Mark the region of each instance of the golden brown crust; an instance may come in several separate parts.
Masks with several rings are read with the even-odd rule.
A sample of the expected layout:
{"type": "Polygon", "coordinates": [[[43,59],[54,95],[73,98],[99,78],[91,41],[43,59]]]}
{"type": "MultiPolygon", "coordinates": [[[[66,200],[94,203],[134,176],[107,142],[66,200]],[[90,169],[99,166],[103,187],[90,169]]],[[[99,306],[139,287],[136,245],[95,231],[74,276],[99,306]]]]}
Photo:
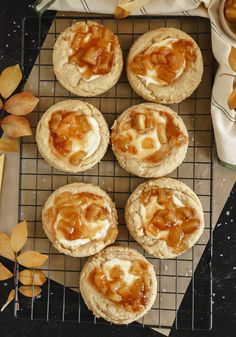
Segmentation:
{"type": "Polygon", "coordinates": [[[131,48],[127,60],[127,76],[130,84],[137,94],[141,96],[145,99],[152,102],[168,104],[174,103],[178,103],[190,96],[200,83],[203,72],[203,61],[201,51],[196,43],[189,35],[182,31],[174,28],[159,28],[148,32],[139,37],[134,43],[131,48]],[[154,43],[170,37],[181,39],[185,39],[193,42],[197,57],[196,61],[192,65],[182,76],[171,85],[163,86],[151,83],[147,85],[144,80],[140,79],[137,75],[133,73],[130,67],[130,63],[136,55],[148,48],[154,43]]]}
{"type": "Polygon", "coordinates": [[[117,212],[114,204],[110,198],[107,193],[97,186],[80,182],[81,183],[74,183],[66,185],[58,189],[51,194],[46,201],[42,211],[42,220],[43,228],[47,236],[57,250],[58,250],[62,253],[75,257],[80,257],[93,255],[100,251],[108,245],[112,244],[115,240],[118,234],[117,221],[117,212]],[[109,229],[112,229],[112,235],[109,236],[109,232],[105,237],[100,239],[92,240],[80,246],[66,247],[56,238],[55,232],[55,228],[49,224],[47,216],[47,212],[49,208],[55,206],[55,199],[63,192],[79,193],[84,192],[91,193],[98,196],[102,197],[104,200],[104,204],[110,209],[111,219],[110,225],[109,229]]]}
{"type": "Polygon", "coordinates": [[[110,322],[117,324],[127,324],[139,319],[149,311],[155,300],[156,296],[157,288],[157,284],[155,272],[153,266],[140,254],[135,250],[127,247],[117,246],[112,246],[105,249],[101,252],[97,254],[86,262],[82,270],[80,278],[80,286],[81,294],[88,308],[93,311],[94,315],[97,317],[101,317],[110,322]],[[89,281],[88,277],[92,270],[97,267],[100,267],[102,263],[113,258],[118,258],[131,261],[138,259],[143,261],[147,264],[151,282],[150,289],[148,295],[148,302],[144,310],[140,312],[130,312],[121,307],[113,305],[115,304],[105,297],[99,292],[94,287],[89,281]]]}

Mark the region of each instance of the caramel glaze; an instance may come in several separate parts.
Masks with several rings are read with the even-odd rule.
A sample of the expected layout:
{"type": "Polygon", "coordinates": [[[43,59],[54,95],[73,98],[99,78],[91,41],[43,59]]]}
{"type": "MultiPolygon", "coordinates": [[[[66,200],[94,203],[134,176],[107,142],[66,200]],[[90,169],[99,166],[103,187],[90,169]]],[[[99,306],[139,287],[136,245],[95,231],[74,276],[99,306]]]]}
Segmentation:
{"type": "Polygon", "coordinates": [[[159,79],[164,81],[168,85],[173,83],[178,79],[177,73],[185,63],[184,72],[195,61],[197,57],[196,52],[194,45],[192,41],[183,39],[180,39],[172,43],[171,47],[162,46],[156,49],[150,53],[147,52],[147,49],[135,56],[129,65],[132,72],[138,75],[144,76],[148,74],[148,69],[156,70],[155,71],[154,79],[158,80],[159,79]]]}
{"type": "Polygon", "coordinates": [[[166,124],[162,123],[158,123],[155,119],[155,113],[152,111],[147,109],[144,113],[142,113],[135,111],[131,111],[129,119],[124,124],[119,123],[112,131],[111,139],[113,145],[117,151],[129,154],[134,156],[138,154],[138,149],[134,144],[134,140],[132,136],[127,131],[132,128],[136,130],[137,135],[142,135],[147,134],[147,136],[144,140],[142,144],[143,149],[151,149],[153,150],[152,154],[147,155],[143,160],[144,162],[149,163],[157,164],[164,160],[170,153],[174,148],[179,147],[183,145],[188,141],[188,137],[183,134],[183,133],[176,124],[173,116],[172,116],[166,112],[158,112],[161,116],[165,118],[166,124]],[[161,146],[158,150],[155,150],[153,139],[148,136],[148,131],[156,129],[161,146]],[[133,145],[130,144],[132,141],[133,145]]]}
{"type": "Polygon", "coordinates": [[[82,75],[83,79],[88,80],[91,76],[96,75],[101,75],[106,74],[110,72],[114,61],[114,51],[118,44],[117,38],[112,31],[105,27],[101,25],[88,25],[86,30],[83,26],[77,30],[71,43],[71,47],[73,52],[69,59],[69,62],[77,65],[82,69],[82,75]]]}
{"type": "Polygon", "coordinates": [[[156,202],[164,208],[157,210],[154,214],[150,222],[148,223],[144,223],[143,227],[147,235],[149,234],[155,237],[158,233],[164,231],[168,233],[164,238],[160,238],[161,240],[165,240],[168,246],[172,247],[176,251],[182,251],[186,249],[184,242],[184,238],[188,235],[193,234],[199,227],[200,221],[196,213],[195,209],[191,207],[186,205],[179,207],[177,207],[173,201],[173,191],[168,189],[158,188],[153,188],[143,192],[140,198],[140,203],[146,206],[149,204],[152,197],[156,197],[156,202]]]}
{"type": "Polygon", "coordinates": [[[113,267],[110,271],[110,280],[108,280],[102,266],[94,269],[90,273],[88,278],[90,283],[101,293],[108,299],[112,301],[116,305],[123,308],[128,311],[138,312],[144,309],[147,304],[147,294],[150,288],[150,278],[147,269],[147,264],[140,260],[134,260],[130,269],[130,273],[137,276],[131,285],[127,285],[123,277],[123,272],[119,265],[113,267]]]}

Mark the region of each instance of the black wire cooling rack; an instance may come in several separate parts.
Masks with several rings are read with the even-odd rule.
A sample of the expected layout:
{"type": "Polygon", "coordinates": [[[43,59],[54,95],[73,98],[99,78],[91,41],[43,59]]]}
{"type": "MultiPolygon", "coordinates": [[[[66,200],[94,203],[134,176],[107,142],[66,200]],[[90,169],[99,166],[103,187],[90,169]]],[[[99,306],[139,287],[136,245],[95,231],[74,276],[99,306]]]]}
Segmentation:
{"type": "MultiPolygon", "coordinates": [[[[79,275],[85,259],[74,258],[60,254],[52,246],[43,232],[41,224],[41,209],[47,197],[57,188],[65,184],[76,181],[90,182],[99,186],[108,192],[116,204],[119,216],[120,231],[116,244],[127,245],[140,251],[155,267],[158,283],[158,288],[156,301],[151,311],[135,324],[158,328],[182,328],[195,330],[212,329],[212,273],[211,268],[212,246],[212,200],[213,136],[210,113],[210,103],[213,75],[213,58],[211,50],[210,24],[207,19],[192,17],[132,17],[119,21],[109,16],[58,16],[54,18],[44,16],[40,18],[28,17],[24,19],[22,29],[22,63],[25,73],[29,73],[32,61],[32,54],[38,53],[38,57],[27,82],[25,88],[39,97],[40,101],[37,109],[29,117],[34,133],[32,137],[22,138],[20,153],[19,220],[27,219],[29,227],[29,248],[38,250],[49,255],[48,263],[43,269],[48,274],[48,279],[39,298],[27,300],[19,295],[15,304],[15,316],[21,318],[86,322],[93,324],[108,324],[104,320],[95,318],[87,309],[79,293],[79,275]],[[143,180],[124,171],[118,164],[110,148],[101,162],[91,169],[81,174],[67,174],[56,170],[49,166],[39,154],[35,141],[35,129],[38,121],[46,109],[58,101],[75,97],[60,86],[54,76],[51,57],[53,45],[59,33],[76,21],[83,19],[92,19],[109,27],[118,35],[125,59],[128,51],[134,40],[143,33],[151,29],[164,26],[182,29],[192,36],[198,43],[202,51],[204,62],[204,73],[202,82],[192,96],[180,103],[172,106],[182,117],[188,129],[190,140],[188,152],[185,160],[170,176],[179,179],[189,185],[197,194],[202,202],[205,215],[206,228],[199,242],[186,253],[174,259],[160,260],[148,255],[141,248],[129,235],[124,224],[123,208],[129,195],[143,180]]],[[[131,105],[143,102],[132,90],[123,71],[121,78],[115,87],[99,97],[85,99],[100,109],[110,126],[119,114],[131,105]]]]}

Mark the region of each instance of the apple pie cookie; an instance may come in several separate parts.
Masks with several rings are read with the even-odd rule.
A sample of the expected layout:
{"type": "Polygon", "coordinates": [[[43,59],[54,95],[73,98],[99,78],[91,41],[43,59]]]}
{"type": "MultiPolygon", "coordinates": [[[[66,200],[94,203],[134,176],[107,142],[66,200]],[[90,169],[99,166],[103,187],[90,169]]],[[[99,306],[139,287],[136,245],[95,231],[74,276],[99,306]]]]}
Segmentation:
{"type": "Polygon", "coordinates": [[[200,237],[204,229],[204,216],[201,204],[195,193],[185,184],[177,180],[169,178],[161,178],[147,181],[139,186],[130,196],[126,205],[125,212],[126,223],[129,230],[134,239],[141,244],[148,253],[159,258],[173,258],[183,253],[195,244],[200,237]]]}
{"type": "Polygon", "coordinates": [[[82,270],[80,278],[80,286],[81,294],[88,308],[93,311],[94,315],[102,318],[115,324],[127,324],[139,319],[150,310],[156,298],[157,286],[156,276],[152,265],[140,254],[135,250],[127,247],[117,246],[112,246],[107,248],[90,259],[85,264],[82,270]]]}
{"type": "Polygon", "coordinates": [[[107,193],[98,187],[90,184],[82,183],[74,183],[64,186],[55,191],[50,195],[45,204],[42,213],[42,222],[44,231],[56,249],[62,253],[76,257],[90,256],[100,251],[108,245],[114,242],[118,233],[117,224],[117,213],[114,205],[107,193]]]}
{"type": "Polygon", "coordinates": [[[114,123],[111,134],[112,148],[116,156],[118,161],[123,168],[135,175],[143,177],[159,177],[167,174],[173,171],[184,160],[188,146],[188,134],[184,123],[180,117],[171,109],[165,106],[154,103],[144,103],[139,105],[133,106],[122,113],[114,123]]]}
{"type": "Polygon", "coordinates": [[[128,79],[133,89],[146,100],[159,103],[177,103],[183,100],[192,94],[199,84],[201,80],[203,72],[203,61],[201,52],[197,44],[189,35],[184,32],[174,28],[158,28],[144,34],[136,40],[130,50],[127,61],[127,73],[128,79]]]}
{"type": "Polygon", "coordinates": [[[115,85],[119,78],[123,67],[123,60],[122,53],[117,36],[108,28],[95,22],[89,21],[85,22],[77,22],[60,34],[54,46],[53,55],[53,63],[56,76],[61,85],[74,94],[80,96],[95,96],[105,92],[115,85]]]}
{"type": "Polygon", "coordinates": [[[55,104],[46,111],[41,118],[37,126],[36,137],[38,148],[41,154],[48,163],[57,169],[68,172],[78,172],[86,170],[92,167],[99,162],[106,152],[109,141],[109,130],[106,122],[100,111],[91,104],[77,100],[67,100],[55,104]]]}

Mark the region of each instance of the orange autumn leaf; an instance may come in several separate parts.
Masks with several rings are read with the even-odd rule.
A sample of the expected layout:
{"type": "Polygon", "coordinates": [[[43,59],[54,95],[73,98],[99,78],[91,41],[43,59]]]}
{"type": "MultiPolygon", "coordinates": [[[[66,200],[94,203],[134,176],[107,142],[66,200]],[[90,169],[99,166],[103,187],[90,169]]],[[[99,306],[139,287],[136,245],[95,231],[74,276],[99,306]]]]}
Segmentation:
{"type": "Polygon", "coordinates": [[[36,106],[38,103],[39,99],[31,94],[32,93],[25,92],[21,92],[23,93],[18,93],[8,99],[4,105],[4,110],[14,115],[26,115],[33,111],[33,110],[36,106]]]}
{"type": "Polygon", "coordinates": [[[10,291],[12,292],[10,292],[6,302],[1,309],[1,312],[8,306],[15,297],[15,290],[14,289],[10,291]]]}
{"type": "Polygon", "coordinates": [[[0,152],[18,152],[19,146],[18,140],[14,138],[8,137],[3,137],[5,138],[0,138],[0,152]]]}
{"type": "Polygon", "coordinates": [[[27,297],[36,297],[41,293],[42,289],[40,287],[36,286],[35,287],[31,286],[22,286],[19,288],[19,292],[23,295],[27,297]]]}
{"type": "Polygon", "coordinates": [[[0,281],[3,281],[8,279],[12,277],[13,275],[13,273],[9,270],[1,263],[0,264],[0,281]]]}
{"type": "Polygon", "coordinates": [[[14,227],[12,230],[11,241],[11,245],[15,253],[18,253],[24,246],[27,240],[27,234],[28,236],[27,227],[27,223],[25,220],[14,226],[14,227]]]}
{"type": "Polygon", "coordinates": [[[0,109],[4,108],[3,107],[3,103],[1,99],[0,100],[0,109]]]}
{"type": "Polygon", "coordinates": [[[14,261],[15,259],[15,255],[13,249],[12,249],[9,236],[4,233],[0,233],[0,256],[2,256],[6,258],[14,261]]]}
{"type": "Polygon", "coordinates": [[[5,99],[9,97],[15,90],[18,86],[21,81],[22,77],[22,73],[19,65],[17,63],[16,65],[8,67],[4,69],[0,76],[0,93],[5,99]]]}
{"type": "Polygon", "coordinates": [[[25,117],[13,115],[9,115],[4,118],[3,119],[1,123],[1,127],[8,137],[15,137],[28,136],[32,135],[32,131],[31,129],[28,121],[25,117]]]}
{"type": "Polygon", "coordinates": [[[19,274],[19,281],[24,285],[31,285],[38,286],[43,285],[46,281],[46,277],[44,273],[40,270],[29,270],[28,269],[21,271],[19,274]]]}
{"type": "Polygon", "coordinates": [[[39,252],[33,251],[26,251],[18,256],[17,259],[18,263],[27,268],[37,268],[43,265],[46,260],[47,260],[48,256],[46,255],[40,254],[39,252]]]}

